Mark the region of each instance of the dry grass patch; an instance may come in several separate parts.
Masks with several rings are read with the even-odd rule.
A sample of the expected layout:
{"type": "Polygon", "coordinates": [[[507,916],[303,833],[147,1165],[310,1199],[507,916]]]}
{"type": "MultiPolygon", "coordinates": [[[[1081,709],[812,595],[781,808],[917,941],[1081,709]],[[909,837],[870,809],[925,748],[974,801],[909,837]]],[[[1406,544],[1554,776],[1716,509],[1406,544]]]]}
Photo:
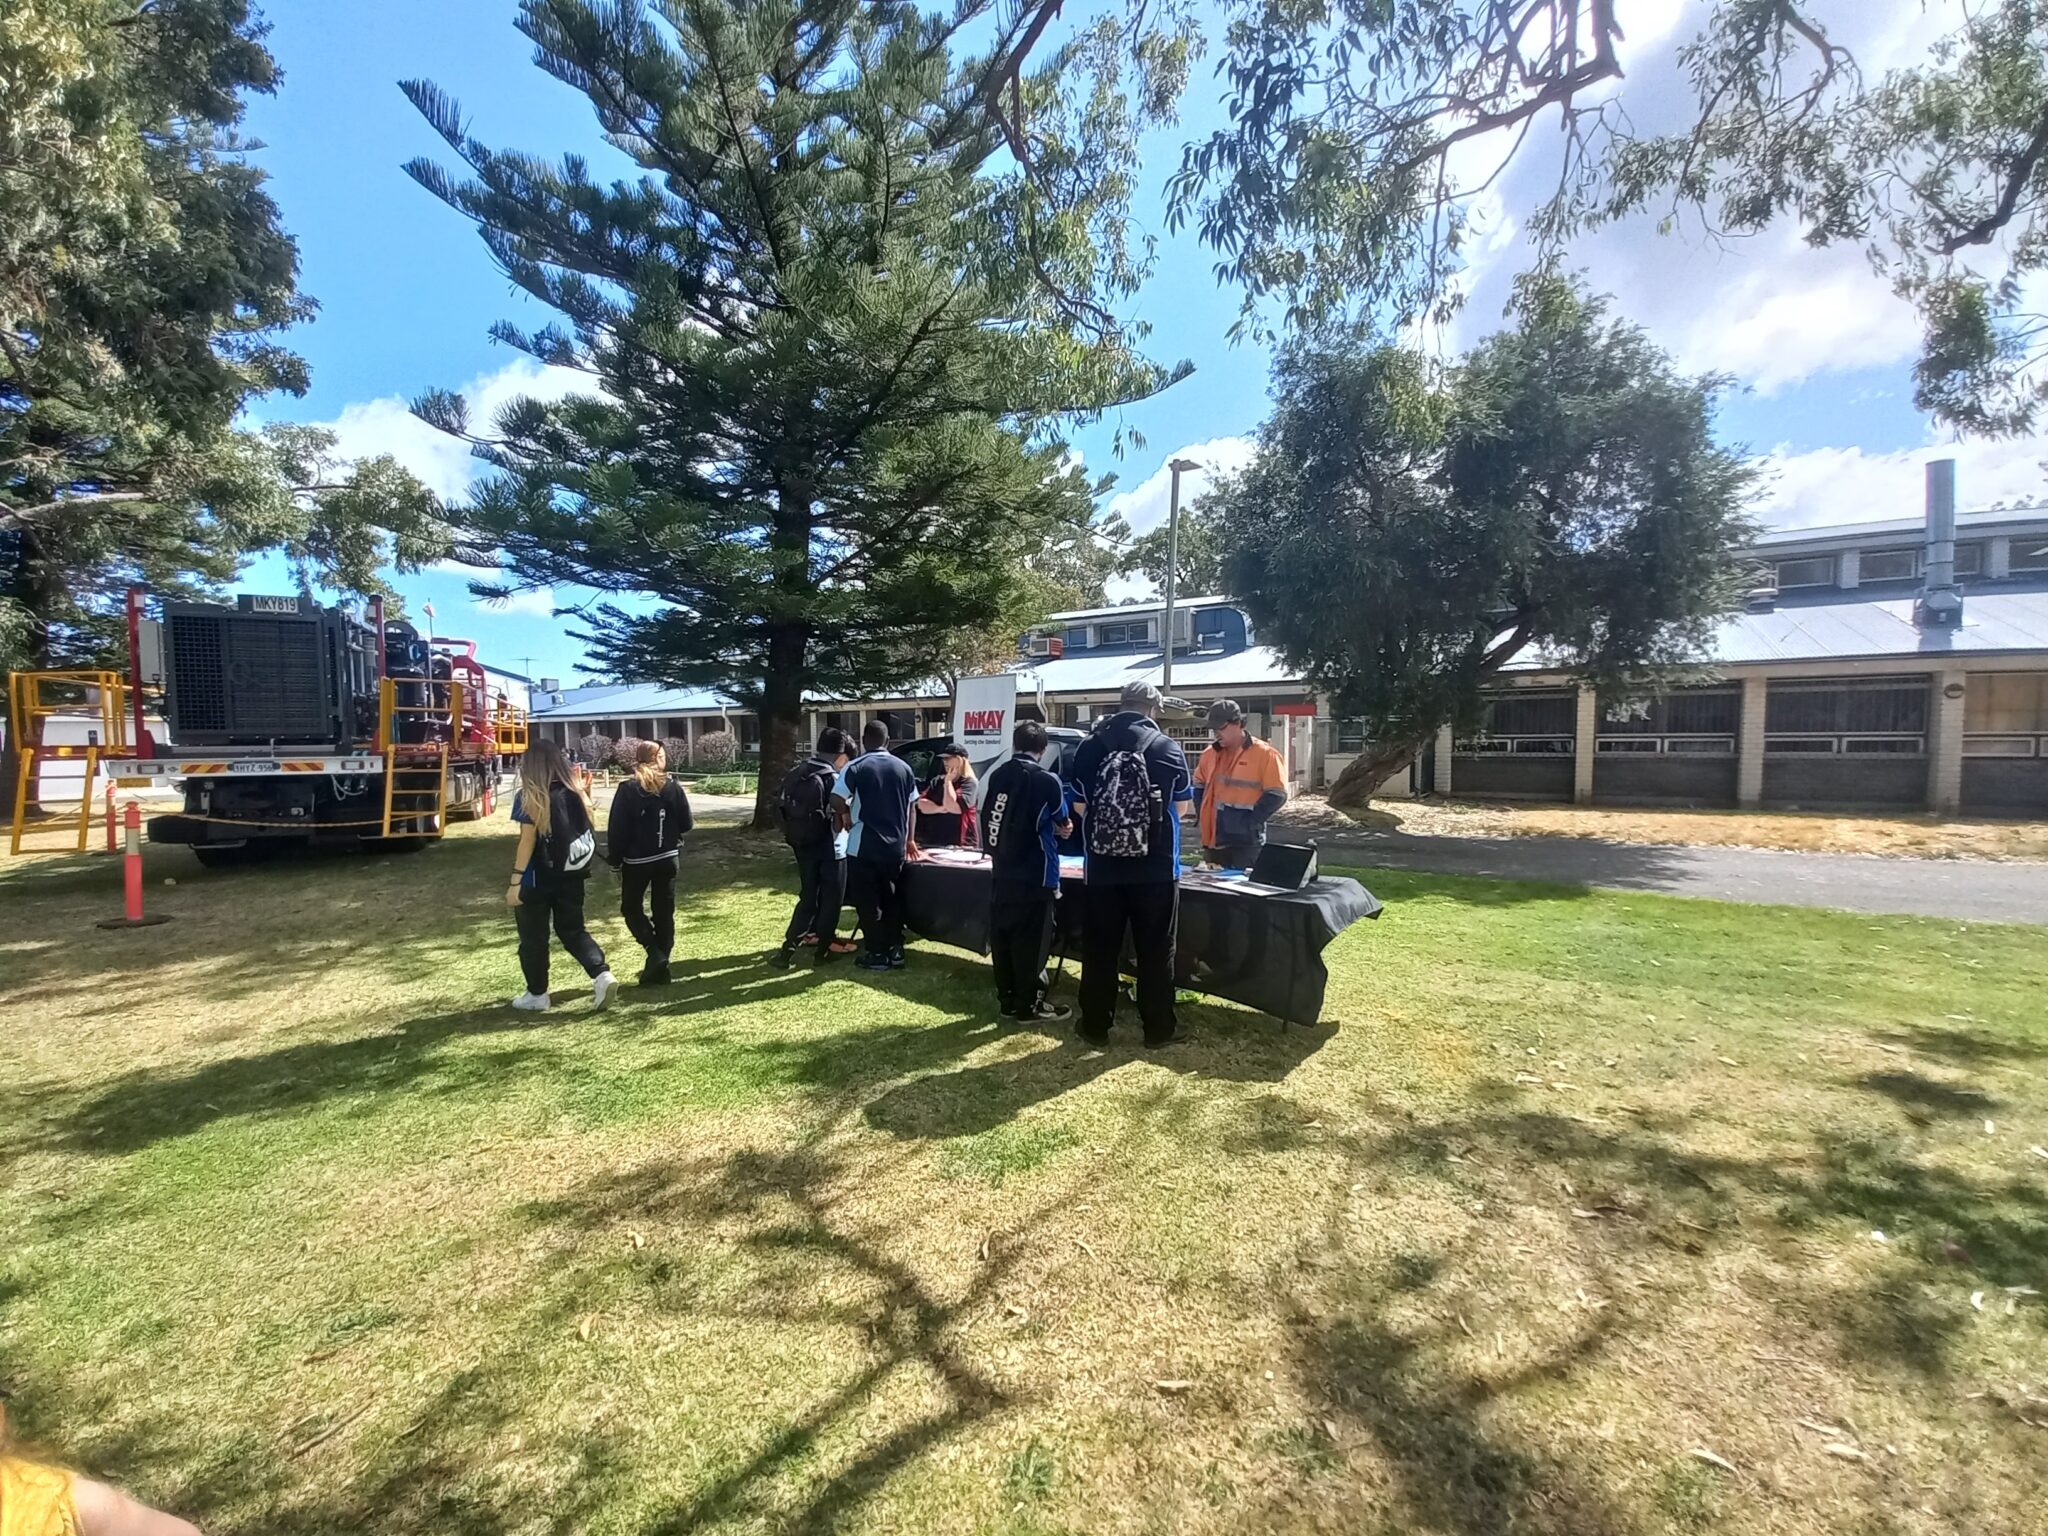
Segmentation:
{"type": "Polygon", "coordinates": [[[1411,835],[1484,837],[1569,836],[1636,844],[1736,847],[1925,858],[2048,861],[2048,822],[1945,819],[1929,815],[1846,815],[1783,811],[1659,810],[1484,801],[1379,801],[1357,818],[1333,809],[1318,794],[1297,797],[1281,815],[1285,826],[1331,833],[1397,831],[1411,835]]]}
{"type": "Polygon", "coordinates": [[[980,963],[925,945],[901,974],[767,970],[758,957],[786,909],[780,848],[730,831],[695,840],[674,989],[516,1015],[499,822],[415,857],[209,873],[152,853],[168,928],[102,935],[87,924],[116,899],[111,865],[37,861],[0,871],[0,1389],[32,1435],[199,1518],[211,1533],[1147,1532],[1750,1533],[2032,1536],[2047,1492],[2048,1180],[2044,930],[1778,910],[1373,872],[1389,914],[1336,944],[1328,1025],[1305,1031],[1226,1006],[1189,1007],[1195,1040],[1160,1057],[998,1028],[980,963]]]}

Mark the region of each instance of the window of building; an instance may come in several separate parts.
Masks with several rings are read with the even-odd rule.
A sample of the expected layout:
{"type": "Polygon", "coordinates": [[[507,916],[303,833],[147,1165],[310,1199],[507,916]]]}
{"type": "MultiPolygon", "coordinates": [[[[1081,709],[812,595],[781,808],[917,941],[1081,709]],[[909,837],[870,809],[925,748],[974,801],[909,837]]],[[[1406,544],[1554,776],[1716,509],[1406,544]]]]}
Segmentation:
{"type": "Polygon", "coordinates": [[[1101,646],[1148,643],[1151,639],[1152,625],[1149,619],[1100,624],[1096,626],[1096,643],[1101,646]]]}
{"type": "Polygon", "coordinates": [[[1775,568],[1776,585],[1781,589],[1834,585],[1836,564],[1833,556],[1816,556],[1778,561],[1775,568]]]}
{"type": "Polygon", "coordinates": [[[1339,753],[1357,753],[1364,750],[1368,739],[1368,721],[1363,717],[1339,718],[1336,727],[1336,743],[1335,750],[1339,753]]]}
{"type": "Polygon", "coordinates": [[[1606,752],[1686,753],[1696,755],[1732,754],[1740,716],[1739,689],[1683,689],[1664,696],[1602,703],[1595,750],[1606,752]]]}
{"type": "Polygon", "coordinates": [[[1914,580],[1919,574],[1919,550],[1908,548],[1864,552],[1860,559],[1859,581],[1866,584],[1914,580]]]}
{"type": "Polygon", "coordinates": [[[1766,753],[1916,753],[1924,752],[1929,692],[1925,678],[1877,678],[1852,680],[1774,681],[1769,685],[1766,709],[1766,753]]]}
{"type": "Polygon", "coordinates": [[[1982,573],[1983,547],[1980,543],[1960,543],[1955,546],[1955,574],[1958,578],[1975,577],[1982,573]]]}
{"type": "Polygon", "coordinates": [[[2048,541],[2036,536],[2013,539],[2010,548],[2009,570],[2016,574],[2048,572],[2048,541]]]}
{"type": "Polygon", "coordinates": [[[1086,650],[1089,645],[1089,632],[1086,626],[1074,626],[1065,629],[1065,648],[1069,650],[1086,650]]]}
{"type": "Polygon", "coordinates": [[[1479,733],[1457,743],[1456,751],[1541,756],[1570,755],[1574,751],[1577,705],[1575,692],[1563,690],[1531,691],[1495,695],[1486,705],[1479,733]]]}
{"type": "Polygon", "coordinates": [[[1963,749],[1965,756],[2048,757],[2048,672],[2038,673],[1978,673],[1968,676],[1963,749]]]}

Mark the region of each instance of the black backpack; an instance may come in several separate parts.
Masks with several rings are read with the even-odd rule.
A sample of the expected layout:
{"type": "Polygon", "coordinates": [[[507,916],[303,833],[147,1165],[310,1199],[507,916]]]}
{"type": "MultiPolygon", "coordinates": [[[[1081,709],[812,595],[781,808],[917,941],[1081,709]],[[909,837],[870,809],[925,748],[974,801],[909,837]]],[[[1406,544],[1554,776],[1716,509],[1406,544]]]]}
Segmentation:
{"type": "Polygon", "coordinates": [[[809,849],[831,840],[836,830],[828,809],[828,800],[836,775],[830,767],[815,760],[806,760],[795,765],[784,780],[778,795],[778,808],[786,841],[794,849],[809,849]]]}
{"type": "Polygon", "coordinates": [[[537,842],[536,851],[544,868],[552,875],[580,874],[587,871],[595,854],[596,845],[593,828],[580,795],[559,786],[550,791],[549,829],[546,836],[537,842]]]}
{"type": "Polygon", "coordinates": [[[634,795],[632,810],[634,824],[628,847],[607,849],[613,860],[629,856],[639,858],[651,857],[679,847],[683,836],[694,829],[685,792],[671,779],[660,792],[651,794],[630,778],[621,787],[618,793],[634,795]]]}

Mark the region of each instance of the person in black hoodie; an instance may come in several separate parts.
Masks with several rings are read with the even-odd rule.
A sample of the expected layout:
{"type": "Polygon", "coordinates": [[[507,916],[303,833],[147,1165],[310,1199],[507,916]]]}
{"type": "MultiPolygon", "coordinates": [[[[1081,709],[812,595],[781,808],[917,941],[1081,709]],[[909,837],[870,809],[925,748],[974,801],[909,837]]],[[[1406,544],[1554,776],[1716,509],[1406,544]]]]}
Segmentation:
{"type": "Polygon", "coordinates": [[[612,801],[607,828],[607,861],[621,871],[621,912],[629,930],[645,951],[648,959],[637,979],[644,985],[666,985],[670,980],[669,964],[674,945],[674,895],[682,839],[694,826],[684,786],[669,776],[663,748],[658,742],[644,741],[637,747],[632,775],[621,784],[612,801]]]}
{"type": "Polygon", "coordinates": [[[1043,723],[1025,720],[1013,729],[1013,756],[990,774],[983,791],[982,835],[992,866],[989,932],[993,975],[1001,1014],[1013,1020],[1058,1022],[1072,1018],[1072,1009],[1046,1002],[1046,960],[1050,950],[1060,885],[1058,839],[1072,831],[1068,794],[1059,777],[1041,763],[1049,737],[1043,723]]]}
{"type": "Polygon", "coordinates": [[[826,964],[842,952],[836,931],[845,896],[847,833],[835,825],[830,798],[838,775],[850,759],[853,744],[844,729],[825,727],[811,756],[791,769],[778,795],[778,812],[797,867],[800,891],[782,945],[768,956],[771,966],[789,969],[802,945],[815,943],[817,964],[826,964]]]}
{"type": "Polygon", "coordinates": [[[1082,972],[1078,1035],[1092,1045],[1107,1045],[1119,988],[1120,959],[1126,931],[1134,949],[1138,1005],[1146,1047],[1160,1047],[1180,1038],[1174,1011],[1174,974],[1180,855],[1179,805],[1192,799],[1190,772],[1181,748],[1149,718],[1164,701],[1157,687],[1136,680],[1122,689],[1121,709],[1077,748],[1069,774],[1074,807],[1082,812],[1086,894],[1082,918],[1082,972]]]}

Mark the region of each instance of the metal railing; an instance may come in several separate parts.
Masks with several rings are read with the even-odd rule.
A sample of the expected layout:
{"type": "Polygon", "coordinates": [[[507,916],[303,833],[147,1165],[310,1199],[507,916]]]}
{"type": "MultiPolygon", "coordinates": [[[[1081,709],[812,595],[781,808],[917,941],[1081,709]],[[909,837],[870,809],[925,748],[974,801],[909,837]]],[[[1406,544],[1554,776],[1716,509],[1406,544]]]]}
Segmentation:
{"type": "MultiPolygon", "coordinates": [[[[76,817],[75,840],[77,852],[86,850],[93,814],[93,791],[101,757],[126,755],[129,746],[127,714],[128,688],[119,673],[102,670],[21,671],[10,674],[8,692],[10,741],[19,758],[9,829],[9,854],[20,854],[31,802],[42,806],[44,765],[53,762],[79,762],[81,769],[80,799],[76,817]],[[47,742],[48,725],[59,719],[83,722],[88,740],[83,744],[47,742]]],[[[68,831],[68,812],[39,830],[68,831]]]]}

